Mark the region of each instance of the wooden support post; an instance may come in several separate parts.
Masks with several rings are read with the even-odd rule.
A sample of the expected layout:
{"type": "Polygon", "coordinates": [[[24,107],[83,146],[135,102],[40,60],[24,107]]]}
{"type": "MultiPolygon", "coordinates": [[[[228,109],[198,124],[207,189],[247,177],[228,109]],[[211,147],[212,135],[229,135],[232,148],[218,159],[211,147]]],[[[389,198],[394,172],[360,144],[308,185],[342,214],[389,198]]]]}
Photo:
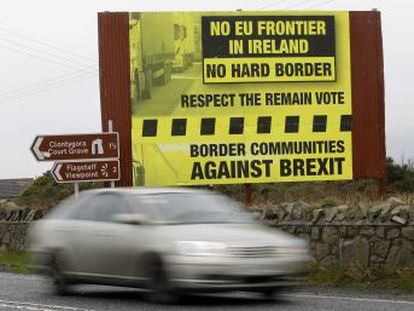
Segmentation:
{"type": "Polygon", "coordinates": [[[378,194],[380,198],[385,198],[385,197],[387,193],[387,183],[385,178],[382,178],[378,180],[378,194]]]}
{"type": "Polygon", "coordinates": [[[246,205],[250,205],[252,202],[252,191],[251,184],[244,184],[244,189],[245,203],[246,205]]]}

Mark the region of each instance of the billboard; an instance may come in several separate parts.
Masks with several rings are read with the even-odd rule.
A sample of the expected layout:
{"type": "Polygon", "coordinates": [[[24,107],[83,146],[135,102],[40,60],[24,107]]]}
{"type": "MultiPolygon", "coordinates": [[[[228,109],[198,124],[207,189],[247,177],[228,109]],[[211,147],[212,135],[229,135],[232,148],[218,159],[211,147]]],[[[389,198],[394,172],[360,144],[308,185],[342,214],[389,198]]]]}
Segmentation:
{"type": "Polygon", "coordinates": [[[156,186],[171,185],[196,185],[335,180],[349,180],[353,178],[352,137],[351,124],[352,114],[350,24],[348,12],[146,12],[129,14],[129,45],[131,114],[131,136],[133,179],[134,185],[156,186]]]}

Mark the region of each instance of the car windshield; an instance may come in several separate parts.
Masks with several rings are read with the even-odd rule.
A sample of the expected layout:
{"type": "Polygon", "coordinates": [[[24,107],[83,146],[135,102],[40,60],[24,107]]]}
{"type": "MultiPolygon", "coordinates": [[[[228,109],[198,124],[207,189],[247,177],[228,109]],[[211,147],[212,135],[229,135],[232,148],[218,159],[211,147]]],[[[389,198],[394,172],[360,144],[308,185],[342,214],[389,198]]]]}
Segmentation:
{"type": "Polygon", "coordinates": [[[201,193],[202,194],[174,193],[169,194],[148,195],[136,197],[139,202],[136,212],[140,212],[139,204],[147,207],[151,206],[152,208],[157,210],[158,217],[161,222],[167,224],[192,224],[215,223],[248,223],[253,222],[253,217],[245,209],[242,205],[222,195],[201,193]]]}
{"type": "Polygon", "coordinates": [[[74,195],[71,195],[63,200],[56,206],[55,206],[49,211],[45,217],[45,218],[50,219],[65,219],[68,214],[72,211],[75,206],[76,203],[78,203],[74,195]]]}

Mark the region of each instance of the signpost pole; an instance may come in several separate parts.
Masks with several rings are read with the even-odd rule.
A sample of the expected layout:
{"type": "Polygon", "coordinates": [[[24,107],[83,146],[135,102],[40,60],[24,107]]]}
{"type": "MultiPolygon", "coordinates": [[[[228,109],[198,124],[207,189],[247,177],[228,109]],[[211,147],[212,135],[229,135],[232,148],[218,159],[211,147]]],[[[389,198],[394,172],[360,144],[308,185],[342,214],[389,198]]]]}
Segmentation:
{"type": "MultiPolygon", "coordinates": [[[[113,121],[114,120],[110,119],[108,121],[108,132],[111,132],[109,133],[113,132],[113,121]]],[[[113,188],[115,188],[115,182],[113,181],[110,182],[110,187],[113,188]]]]}
{"type": "Polygon", "coordinates": [[[74,190],[75,200],[78,200],[79,196],[79,184],[80,183],[76,182],[74,184],[74,190]]]}

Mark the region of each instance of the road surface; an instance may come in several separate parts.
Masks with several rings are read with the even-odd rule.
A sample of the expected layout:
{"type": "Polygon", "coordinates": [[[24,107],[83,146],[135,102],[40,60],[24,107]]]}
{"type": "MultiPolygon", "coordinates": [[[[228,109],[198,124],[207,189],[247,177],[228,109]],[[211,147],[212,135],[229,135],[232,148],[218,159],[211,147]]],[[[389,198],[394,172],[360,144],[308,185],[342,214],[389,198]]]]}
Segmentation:
{"type": "Polygon", "coordinates": [[[196,92],[194,89],[196,85],[202,85],[200,81],[201,71],[201,63],[195,63],[195,64],[181,73],[176,73],[172,74],[170,82],[164,86],[160,86],[154,85],[152,89],[152,95],[150,99],[142,99],[137,103],[133,104],[133,115],[140,117],[170,115],[174,110],[179,109],[181,100],[181,95],[190,92],[196,92]]]}
{"type": "Polygon", "coordinates": [[[303,311],[324,310],[370,310],[374,311],[391,310],[405,311],[414,310],[414,297],[404,296],[387,298],[383,295],[372,296],[361,294],[332,294],[311,292],[305,289],[295,292],[285,294],[273,301],[265,301],[256,296],[239,293],[222,295],[211,295],[190,297],[176,305],[163,305],[151,304],[145,301],[142,290],[97,286],[79,286],[69,296],[60,297],[48,292],[47,281],[41,277],[33,275],[21,275],[5,273],[0,273],[0,310],[61,311],[106,310],[120,311],[125,310],[276,310],[280,311],[291,310],[303,311]]]}

